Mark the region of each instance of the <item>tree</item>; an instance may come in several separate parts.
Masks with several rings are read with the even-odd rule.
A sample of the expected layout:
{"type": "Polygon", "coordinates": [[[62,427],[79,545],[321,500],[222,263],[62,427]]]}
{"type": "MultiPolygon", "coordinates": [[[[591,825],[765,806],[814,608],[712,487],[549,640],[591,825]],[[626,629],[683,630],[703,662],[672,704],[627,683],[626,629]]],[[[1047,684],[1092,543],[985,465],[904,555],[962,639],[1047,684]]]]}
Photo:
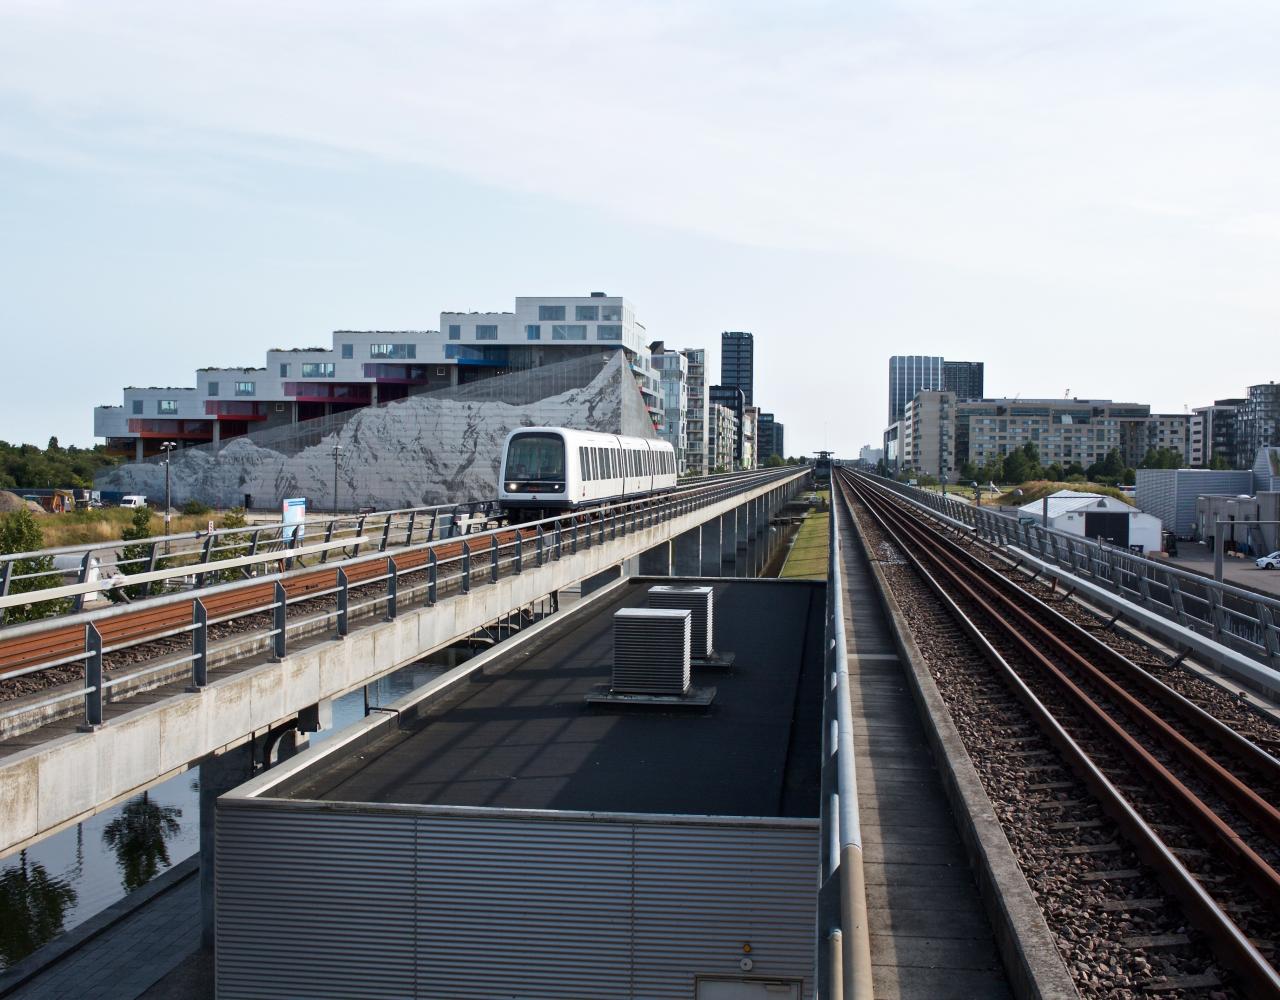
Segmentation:
{"type": "MultiPolygon", "coordinates": [[[[227,560],[247,555],[250,539],[249,534],[237,533],[219,536],[210,554],[211,561],[227,560]]],[[[244,508],[238,507],[229,511],[223,519],[222,528],[242,528],[247,526],[244,508]]],[[[238,568],[210,573],[211,582],[228,582],[241,578],[242,572],[238,568]]]]}
{"type": "MultiPolygon", "coordinates": [[[[42,532],[31,511],[24,507],[4,517],[0,523],[0,554],[33,553],[44,547],[42,532]]],[[[33,593],[63,585],[60,577],[54,573],[54,563],[51,556],[35,556],[14,561],[10,573],[9,594],[33,593]]],[[[64,599],[14,606],[6,609],[5,618],[7,622],[29,621],[64,613],[71,603],[64,599]]]]}
{"type": "MultiPolygon", "coordinates": [[[[124,545],[118,564],[125,575],[135,575],[148,571],[152,546],[148,544],[124,545]]],[[[151,537],[151,523],[152,513],[150,507],[144,505],[133,512],[131,523],[122,531],[122,541],[140,541],[151,537]]],[[[144,596],[147,590],[147,584],[126,586],[125,592],[131,599],[144,596]]]]}
{"type": "Polygon", "coordinates": [[[1231,470],[1231,465],[1224,454],[1220,452],[1214,452],[1210,462],[1209,468],[1213,470],[1222,471],[1231,470]]]}
{"type": "Polygon", "coordinates": [[[786,464],[785,460],[780,456],[776,454],[771,454],[767,459],[765,463],[765,467],[770,468],[782,467],[786,464]]]}

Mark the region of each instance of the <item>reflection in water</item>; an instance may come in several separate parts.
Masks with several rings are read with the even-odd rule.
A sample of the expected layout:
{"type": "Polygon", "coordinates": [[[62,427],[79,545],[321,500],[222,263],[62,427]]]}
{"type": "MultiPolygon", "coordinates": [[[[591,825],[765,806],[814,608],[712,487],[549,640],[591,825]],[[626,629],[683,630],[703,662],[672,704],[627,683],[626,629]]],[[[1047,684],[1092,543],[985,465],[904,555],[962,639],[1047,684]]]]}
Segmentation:
{"type": "Polygon", "coordinates": [[[46,943],[62,931],[67,909],[76,904],[77,891],[64,880],[51,877],[42,864],[28,861],[27,852],[21,851],[17,867],[7,867],[0,871],[0,952],[0,968],[7,967],[46,943]]]}
{"type": "Polygon", "coordinates": [[[127,803],[119,815],[106,825],[102,834],[104,843],[113,848],[121,875],[122,886],[127,893],[141,887],[170,865],[167,841],[178,834],[181,828],[178,820],[182,815],[182,809],[172,806],[164,806],[150,800],[149,794],[144,792],[142,796],[127,803]]]}

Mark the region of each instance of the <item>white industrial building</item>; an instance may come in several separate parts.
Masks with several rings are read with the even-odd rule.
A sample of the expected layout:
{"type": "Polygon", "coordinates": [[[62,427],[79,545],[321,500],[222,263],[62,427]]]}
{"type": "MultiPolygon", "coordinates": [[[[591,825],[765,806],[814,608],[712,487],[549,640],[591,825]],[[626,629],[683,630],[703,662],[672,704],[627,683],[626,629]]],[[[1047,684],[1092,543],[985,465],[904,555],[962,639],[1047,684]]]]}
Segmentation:
{"type": "Polygon", "coordinates": [[[1247,470],[1174,469],[1137,469],[1135,501],[1139,509],[1160,519],[1165,528],[1180,538],[1189,539],[1196,534],[1197,499],[1202,496],[1249,494],[1254,489],[1254,475],[1247,470]]]}
{"type": "Polygon", "coordinates": [[[1046,523],[1049,528],[1083,537],[1100,539],[1114,545],[1131,548],[1141,547],[1142,552],[1161,551],[1162,525],[1160,519],[1136,509],[1121,500],[1100,494],[1063,490],[1020,507],[1019,520],[1031,520],[1038,524],[1046,523]]]}

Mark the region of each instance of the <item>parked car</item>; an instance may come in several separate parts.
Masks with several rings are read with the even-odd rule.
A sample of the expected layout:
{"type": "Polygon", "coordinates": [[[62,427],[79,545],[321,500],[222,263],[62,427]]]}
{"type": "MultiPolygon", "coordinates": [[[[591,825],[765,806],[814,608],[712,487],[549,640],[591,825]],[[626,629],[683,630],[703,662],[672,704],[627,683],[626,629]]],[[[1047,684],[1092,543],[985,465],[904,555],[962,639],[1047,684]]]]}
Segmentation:
{"type": "Polygon", "coordinates": [[[138,509],[147,506],[147,498],[142,495],[126,495],[121,499],[120,506],[123,508],[138,509]]]}
{"type": "Polygon", "coordinates": [[[1280,568],[1280,550],[1261,557],[1256,560],[1256,567],[1263,569],[1273,569],[1280,568]]]}

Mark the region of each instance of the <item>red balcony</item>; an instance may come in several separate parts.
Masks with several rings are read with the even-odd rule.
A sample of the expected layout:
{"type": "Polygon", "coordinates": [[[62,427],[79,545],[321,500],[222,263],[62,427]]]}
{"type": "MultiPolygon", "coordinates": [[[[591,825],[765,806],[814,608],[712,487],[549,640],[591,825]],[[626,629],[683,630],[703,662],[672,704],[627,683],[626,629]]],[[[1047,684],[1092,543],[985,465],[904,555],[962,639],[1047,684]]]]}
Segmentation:
{"type": "Polygon", "coordinates": [[[129,434],[146,439],[166,439],[208,441],[212,440],[212,422],[207,420],[198,420],[133,418],[128,421],[129,434]]]}

